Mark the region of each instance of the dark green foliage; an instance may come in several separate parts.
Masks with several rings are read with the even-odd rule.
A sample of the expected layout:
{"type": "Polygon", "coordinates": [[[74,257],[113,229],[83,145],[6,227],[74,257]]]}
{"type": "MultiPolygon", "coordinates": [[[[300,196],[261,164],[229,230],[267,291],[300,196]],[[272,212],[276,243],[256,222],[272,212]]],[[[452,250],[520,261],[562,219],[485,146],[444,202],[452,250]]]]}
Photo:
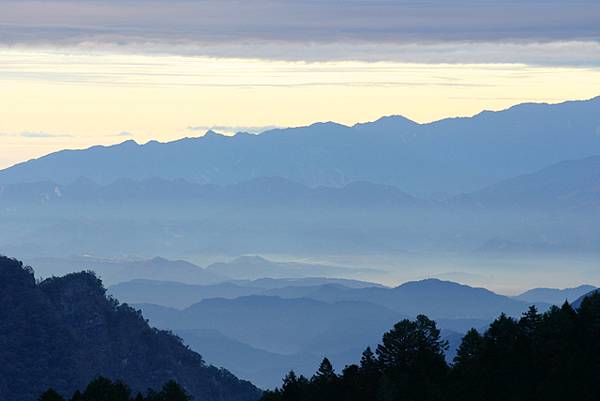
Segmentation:
{"type": "Polygon", "coordinates": [[[263,401],[301,400],[306,401],[336,400],[351,401],[594,401],[600,400],[600,291],[585,298],[577,310],[567,303],[560,307],[554,307],[542,315],[532,306],[519,320],[501,314],[482,335],[474,329],[466,332],[452,365],[447,365],[443,357],[447,344],[440,340],[440,334],[434,322],[421,315],[415,321],[403,320],[384,335],[375,355],[369,347],[364,351],[359,365],[346,366],[340,376],[335,375],[332,366],[325,359],[311,381],[300,382],[296,377],[286,377],[283,388],[265,394],[263,401]],[[325,376],[329,385],[323,386],[325,376]],[[289,391],[292,382],[293,391],[289,391]]]}
{"type": "Polygon", "coordinates": [[[41,395],[38,400],[41,401],[65,401],[65,399],[53,389],[49,389],[41,395]]]}
{"type": "Polygon", "coordinates": [[[50,278],[37,284],[32,270],[16,260],[0,257],[0,401],[36,401],[49,387],[66,396],[73,394],[73,401],[112,401],[129,400],[135,393],[158,387],[174,379],[199,401],[251,401],[260,398],[262,392],[248,382],[241,381],[227,371],[206,365],[200,356],[190,350],[174,335],[150,327],[140,312],[107,297],[101,282],[93,273],[86,272],[71,274],[61,278],[50,278]],[[107,387],[99,382],[89,382],[101,375],[111,380],[122,378],[126,384],[115,381],[104,399],[93,386],[107,387]],[[89,384],[82,393],[73,393],[78,389],[82,389],[89,384]]]}
{"type": "Polygon", "coordinates": [[[88,385],[82,395],[82,401],[130,401],[131,391],[127,385],[121,381],[112,382],[111,380],[103,377],[99,377],[88,384],[88,385]]]}
{"type": "Polygon", "coordinates": [[[162,388],[160,392],[147,397],[147,401],[190,401],[192,398],[185,390],[174,381],[170,380],[162,388]]]}
{"type": "MultiPolygon", "coordinates": [[[[171,380],[164,384],[159,393],[152,390],[148,390],[145,396],[140,392],[132,399],[130,388],[122,381],[118,380],[114,382],[104,377],[98,377],[89,383],[83,392],[76,391],[70,401],[191,401],[192,397],[176,382],[171,380]]],[[[66,401],[62,396],[52,389],[48,389],[39,399],[39,401],[66,401]]]]}

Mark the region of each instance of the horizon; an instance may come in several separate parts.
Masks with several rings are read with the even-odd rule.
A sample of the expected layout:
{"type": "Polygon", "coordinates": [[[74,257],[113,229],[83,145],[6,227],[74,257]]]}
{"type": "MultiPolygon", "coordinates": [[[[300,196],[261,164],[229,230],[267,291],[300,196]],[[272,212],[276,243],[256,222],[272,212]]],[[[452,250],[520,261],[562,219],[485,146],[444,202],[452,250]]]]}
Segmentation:
{"type": "MultiPolygon", "coordinates": [[[[185,129],[189,132],[203,132],[202,135],[185,136],[163,139],[159,137],[139,139],[135,138],[128,132],[123,132],[117,135],[107,136],[105,142],[101,142],[83,145],[79,147],[60,147],[60,145],[50,149],[40,151],[17,161],[5,161],[0,158],[0,171],[62,151],[85,150],[95,147],[112,147],[132,142],[140,146],[155,142],[166,144],[188,139],[197,139],[205,137],[209,133],[230,137],[242,134],[260,135],[271,131],[301,128],[305,128],[321,124],[335,124],[350,128],[360,125],[365,125],[389,118],[398,118],[405,119],[419,125],[429,125],[452,119],[473,118],[487,112],[498,113],[506,111],[522,105],[560,105],[565,103],[588,102],[600,98],[600,94],[586,98],[540,101],[529,101],[514,103],[495,109],[485,107],[473,113],[461,115],[450,115],[424,121],[413,119],[402,113],[387,114],[368,120],[359,120],[349,123],[345,123],[333,120],[319,120],[300,125],[283,126],[267,125],[260,127],[241,127],[217,125],[209,126],[190,126],[185,129]]],[[[24,132],[20,134],[10,134],[0,131],[0,142],[5,138],[15,138],[25,141],[29,140],[50,139],[54,137],[41,132],[24,132]]],[[[74,136],[65,134],[57,137],[72,140],[74,136]]],[[[23,146],[18,142],[19,147],[23,146]]]]}

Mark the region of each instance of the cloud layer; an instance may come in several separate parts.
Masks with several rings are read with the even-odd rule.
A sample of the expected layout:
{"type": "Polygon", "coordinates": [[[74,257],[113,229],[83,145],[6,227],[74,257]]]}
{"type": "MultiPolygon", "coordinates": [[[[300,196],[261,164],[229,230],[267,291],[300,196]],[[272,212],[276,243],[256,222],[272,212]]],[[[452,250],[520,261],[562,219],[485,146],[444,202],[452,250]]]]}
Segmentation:
{"type": "Polygon", "coordinates": [[[570,63],[588,62],[600,42],[600,2],[593,0],[560,1],[556,0],[430,0],[426,1],[402,0],[312,0],[302,1],[280,0],[257,0],[250,2],[223,0],[192,1],[188,0],[147,0],[99,1],[49,0],[43,1],[17,0],[0,0],[0,45],[65,46],[168,52],[200,55],[312,60],[369,58],[414,61],[427,57],[434,58],[440,48],[442,61],[460,56],[491,62],[503,60],[512,49],[506,47],[497,49],[497,45],[518,47],[524,56],[530,46],[546,54],[552,50],[561,56],[568,52],[577,54],[570,63]],[[425,52],[420,48],[427,45],[425,52]]]}

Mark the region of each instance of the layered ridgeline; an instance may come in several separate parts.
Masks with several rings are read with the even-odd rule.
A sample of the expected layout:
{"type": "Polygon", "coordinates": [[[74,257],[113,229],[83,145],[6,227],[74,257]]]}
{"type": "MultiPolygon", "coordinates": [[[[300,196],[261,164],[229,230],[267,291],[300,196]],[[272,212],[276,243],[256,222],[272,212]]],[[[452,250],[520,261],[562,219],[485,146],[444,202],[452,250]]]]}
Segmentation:
{"type": "Polygon", "coordinates": [[[84,150],[58,152],[39,159],[26,162],[0,172],[0,184],[47,181],[65,185],[83,177],[108,185],[121,178],[140,180],[151,178],[175,179],[180,178],[196,183],[233,184],[257,178],[277,176],[310,186],[341,186],[354,181],[366,181],[397,186],[412,194],[443,192],[456,193],[470,191],[510,177],[531,172],[557,162],[600,154],[600,97],[586,101],[567,102],[555,105],[541,104],[522,104],[500,112],[483,112],[471,118],[451,118],[427,124],[419,124],[398,116],[386,117],[374,122],[349,127],[333,123],[319,123],[307,127],[271,130],[258,135],[240,134],[230,138],[211,132],[200,138],[188,138],[168,143],[150,142],[142,146],[132,141],[109,147],[99,146],[84,150]]]}
{"type": "MultiPolygon", "coordinates": [[[[109,287],[110,292],[129,302],[147,302],[135,305],[140,308],[153,326],[174,331],[188,344],[212,363],[231,368],[235,374],[265,388],[273,388],[279,384],[284,373],[292,369],[299,374],[307,374],[313,371],[324,354],[338,367],[357,362],[356,358],[364,346],[376,344],[382,332],[400,320],[423,313],[435,318],[443,331],[442,336],[451,343],[446,356],[451,359],[461,338],[471,327],[482,328],[503,311],[511,316],[520,316],[531,305],[487,290],[433,279],[415,282],[409,282],[394,288],[371,285],[357,288],[347,287],[344,282],[311,285],[299,282],[289,282],[290,286],[267,289],[255,287],[258,283],[252,282],[247,286],[234,285],[192,286],[179,283],[157,282],[142,279],[109,287]],[[189,306],[194,299],[199,301],[189,306]]],[[[539,310],[545,310],[551,305],[537,304],[539,310]]]]}
{"type": "Polygon", "coordinates": [[[135,391],[145,391],[149,388],[159,389],[166,381],[175,380],[198,401],[252,401],[260,397],[261,392],[249,382],[241,381],[227,371],[206,365],[201,356],[190,350],[174,335],[150,327],[139,312],[106,296],[102,283],[91,273],[74,273],[61,278],[51,278],[37,283],[31,269],[16,260],[0,257],[0,366],[0,401],[33,401],[49,387],[69,397],[76,389],[83,388],[93,379],[100,375],[114,379],[122,379],[135,391]]]}
{"type": "Polygon", "coordinates": [[[191,259],[192,253],[308,255],[362,253],[366,252],[431,254],[447,252],[470,253],[474,251],[531,254],[552,252],[597,253],[600,247],[600,156],[561,162],[532,173],[509,179],[480,190],[438,201],[420,199],[392,186],[357,181],[342,187],[310,187],[278,177],[264,178],[228,185],[202,184],[180,180],[149,179],[142,182],[124,178],[104,186],[84,178],[64,185],[49,182],[0,185],[0,215],[6,230],[0,233],[0,247],[7,252],[25,257],[68,254],[135,255],[149,257],[157,254],[191,259]]]}

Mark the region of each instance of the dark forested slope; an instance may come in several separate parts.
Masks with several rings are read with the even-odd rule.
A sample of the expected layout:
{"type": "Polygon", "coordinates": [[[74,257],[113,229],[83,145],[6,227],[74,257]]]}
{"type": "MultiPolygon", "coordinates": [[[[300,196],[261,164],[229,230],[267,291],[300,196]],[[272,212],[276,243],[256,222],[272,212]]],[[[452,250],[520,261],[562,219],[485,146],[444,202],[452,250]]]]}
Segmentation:
{"type": "Polygon", "coordinates": [[[0,257],[0,362],[0,401],[33,401],[50,386],[63,394],[69,394],[99,375],[115,379],[122,379],[130,385],[134,391],[144,391],[149,388],[158,388],[169,380],[176,380],[198,401],[251,401],[260,397],[260,391],[250,383],[239,380],[228,371],[205,365],[200,355],[190,350],[176,337],[166,332],[151,328],[139,312],[106,296],[102,283],[91,273],[77,273],[36,283],[33,271],[16,260],[0,257]]]}
{"type": "Polygon", "coordinates": [[[463,338],[452,364],[448,364],[444,357],[448,344],[443,340],[435,322],[420,314],[415,321],[402,320],[386,333],[374,353],[367,347],[358,365],[348,365],[338,375],[329,360],[325,358],[314,376],[309,379],[291,372],[285,377],[281,388],[265,394],[263,401],[327,401],[334,400],[357,401],[518,401],[598,401],[600,392],[600,293],[595,292],[582,300],[577,309],[565,302],[562,307],[553,306],[541,315],[533,306],[517,320],[502,314],[482,333],[472,328],[463,338]]]}

